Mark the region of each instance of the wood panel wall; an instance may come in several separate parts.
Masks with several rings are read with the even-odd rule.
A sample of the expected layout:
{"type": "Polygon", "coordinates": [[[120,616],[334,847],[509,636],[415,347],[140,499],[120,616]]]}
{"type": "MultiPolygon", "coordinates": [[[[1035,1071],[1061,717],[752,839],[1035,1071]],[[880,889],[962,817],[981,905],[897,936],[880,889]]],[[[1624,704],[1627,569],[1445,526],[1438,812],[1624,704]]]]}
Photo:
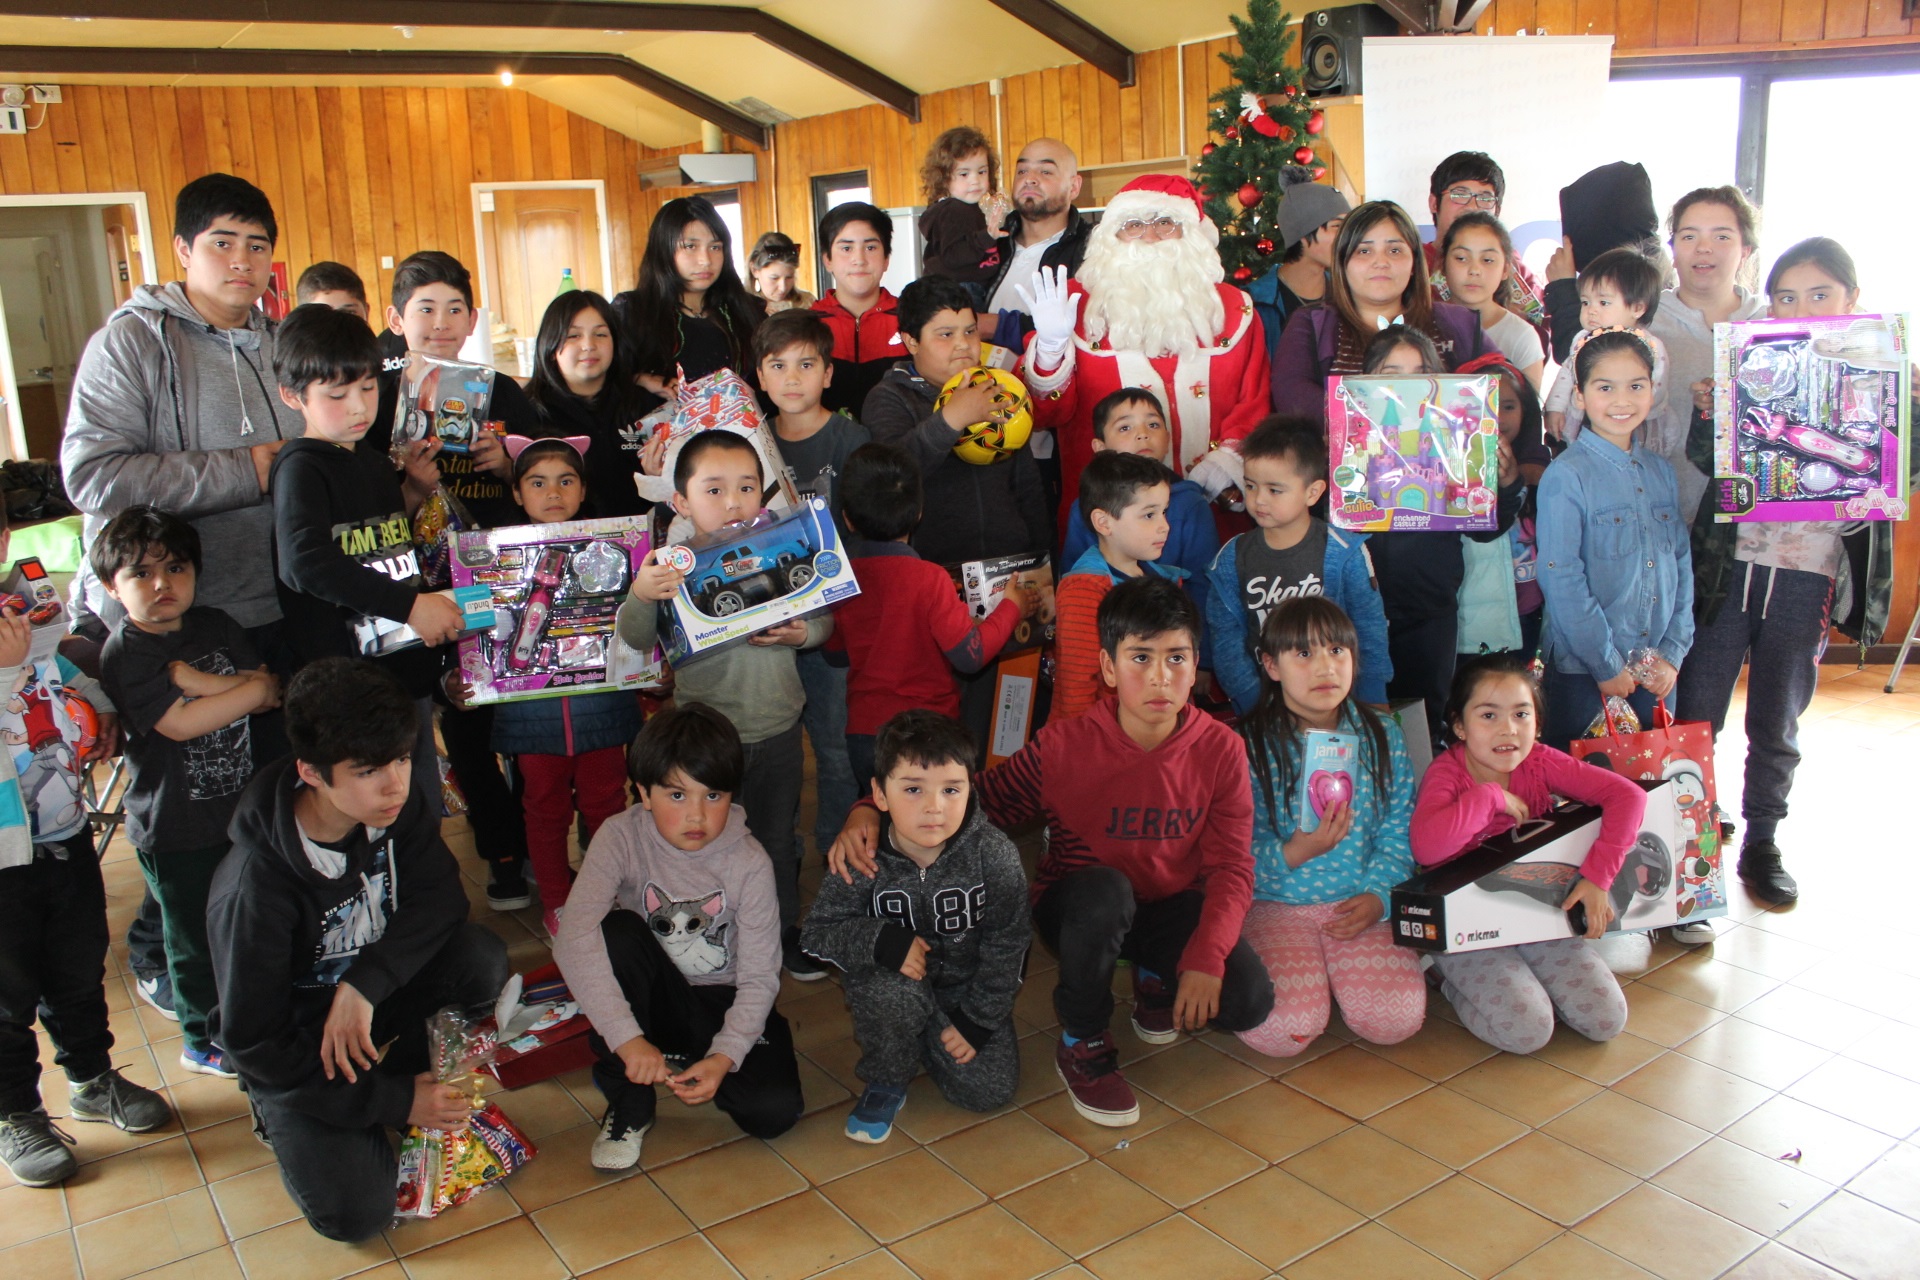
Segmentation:
{"type": "Polygon", "coordinates": [[[1920,23],[1901,17],[1902,0],[1495,0],[1489,11],[1495,34],[1510,35],[1520,28],[1545,28],[1553,35],[1614,34],[1619,52],[1675,51],[1695,47],[1754,46],[1920,36],[1920,23]]]}
{"type": "MultiPolygon", "coordinates": [[[[271,198],[281,230],[276,255],[295,275],[311,262],[333,258],[359,271],[376,303],[388,294],[391,275],[379,262],[425,248],[443,248],[473,267],[477,262],[470,182],[604,179],[615,283],[629,286],[652,214],[677,191],[642,190],[637,175],[641,160],[665,155],[521,90],[500,88],[166,87],[70,85],[41,128],[22,136],[0,136],[0,194],[144,191],[158,244],[144,246],[163,280],[178,278],[178,265],[169,243],[174,195],[187,180],[210,171],[230,171],[259,185],[271,198]]],[[[743,216],[749,229],[772,224],[769,183],[742,187],[743,216]]]]}

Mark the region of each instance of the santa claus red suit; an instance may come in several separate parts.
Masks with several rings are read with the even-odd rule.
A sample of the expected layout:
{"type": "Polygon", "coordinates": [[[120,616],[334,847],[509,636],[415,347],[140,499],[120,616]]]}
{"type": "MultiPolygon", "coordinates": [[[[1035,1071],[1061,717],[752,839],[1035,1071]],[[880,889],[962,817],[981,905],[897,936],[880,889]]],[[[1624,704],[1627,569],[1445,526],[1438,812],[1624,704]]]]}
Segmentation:
{"type": "Polygon", "coordinates": [[[1242,482],[1238,445],[1269,410],[1270,369],[1261,323],[1246,292],[1222,282],[1218,229],[1204,214],[1195,189],[1184,177],[1151,174],[1134,180],[1112,198],[1089,239],[1084,262],[1053,308],[1048,307],[1047,281],[1035,281],[1035,326],[1020,372],[1033,394],[1036,426],[1055,431],[1062,474],[1063,522],[1077,495],[1078,475],[1092,455],[1092,409],[1103,397],[1123,387],[1144,387],[1157,395],[1166,411],[1172,442],[1168,464],[1180,475],[1201,484],[1211,498],[1242,482]]]}

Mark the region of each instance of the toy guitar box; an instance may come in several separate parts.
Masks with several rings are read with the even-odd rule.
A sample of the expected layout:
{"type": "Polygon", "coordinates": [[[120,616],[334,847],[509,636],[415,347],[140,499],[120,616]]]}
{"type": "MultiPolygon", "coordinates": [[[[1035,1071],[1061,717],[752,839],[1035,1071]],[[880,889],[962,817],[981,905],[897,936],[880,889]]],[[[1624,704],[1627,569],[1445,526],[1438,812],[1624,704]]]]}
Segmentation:
{"type": "Polygon", "coordinates": [[[825,499],[810,495],[789,512],[763,511],[760,516],[661,550],[661,561],[681,569],[687,575],[677,595],[662,604],[661,632],[668,662],[675,665],[747,639],[768,628],[817,613],[860,593],[849,559],[840,542],[825,499]]]}
{"type": "Polygon", "coordinates": [[[476,433],[483,431],[504,432],[504,424],[488,421],[496,372],[487,366],[439,359],[418,353],[411,353],[394,363],[400,370],[398,397],[392,433],[392,448],[396,458],[415,441],[437,439],[446,453],[471,453],[476,433]]]}
{"type": "MultiPolygon", "coordinates": [[[[379,657],[420,645],[422,640],[408,624],[364,613],[353,619],[351,626],[357,652],[366,657],[379,657]]],[[[494,625],[494,612],[490,597],[484,589],[455,587],[435,593],[453,602],[462,614],[462,636],[470,635],[494,625]]]]}
{"type": "Polygon", "coordinates": [[[1055,629],[1054,576],[1049,553],[1041,551],[949,565],[947,569],[972,620],[977,624],[991,614],[1004,598],[1007,584],[1016,579],[1027,589],[1038,594],[1039,602],[1033,616],[1018,623],[1002,652],[1003,656],[1051,645],[1055,629]]]}
{"type": "Polygon", "coordinates": [[[56,584],[38,557],[24,557],[15,563],[4,584],[0,584],[0,613],[25,617],[31,626],[28,658],[36,663],[53,657],[60,641],[67,632],[67,615],[56,584]]]}
{"type": "MultiPolygon", "coordinates": [[[[1394,887],[1391,894],[1391,925],[1396,943],[1420,950],[1457,953],[1574,936],[1586,932],[1585,910],[1560,908],[1600,830],[1601,810],[1590,805],[1564,804],[1394,887]]],[[[1615,917],[1608,931],[1636,931],[1726,915],[1727,904],[1717,859],[1705,859],[1688,837],[1676,780],[1638,782],[1649,795],[1639,834],[1609,891],[1615,917]]]]}
{"type": "Polygon", "coordinates": [[[661,475],[635,475],[635,485],[640,496],[656,503],[669,503],[674,493],[673,477],[680,449],[695,433],[708,430],[729,430],[749,440],[759,457],[765,486],[764,505],[782,511],[798,507],[800,497],[787,473],[771,426],[762,421],[756,392],[732,370],[725,369],[691,382],[682,381],[667,404],[635,424],[652,439],[664,437],[666,444],[661,475]]]}
{"type": "Polygon", "coordinates": [[[1498,377],[1493,375],[1450,375],[1426,377],[1331,377],[1326,391],[1331,487],[1329,497],[1330,520],[1334,527],[1367,532],[1427,530],[1481,532],[1495,529],[1498,480],[1498,377]]]}
{"type": "Polygon", "coordinates": [[[491,608],[491,626],[460,641],[460,670],[476,704],[637,687],[658,678],[658,653],[641,655],[618,641],[615,625],[616,612],[651,544],[645,517],[632,516],[455,533],[451,571],[457,589],[481,592],[491,608]]]}
{"type": "Polygon", "coordinates": [[[1315,832],[1328,814],[1339,806],[1353,802],[1360,740],[1353,734],[1310,729],[1305,735],[1300,773],[1298,811],[1301,832],[1315,832]]]}
{"type": "Polygon", "coordinates": [[[1855,315],[1726,323],[1715,325],[1714,466],[1715,521],[1896,520],[1905,518],[1909,500],[1912,375],[1907,316],[1855,315]]]}

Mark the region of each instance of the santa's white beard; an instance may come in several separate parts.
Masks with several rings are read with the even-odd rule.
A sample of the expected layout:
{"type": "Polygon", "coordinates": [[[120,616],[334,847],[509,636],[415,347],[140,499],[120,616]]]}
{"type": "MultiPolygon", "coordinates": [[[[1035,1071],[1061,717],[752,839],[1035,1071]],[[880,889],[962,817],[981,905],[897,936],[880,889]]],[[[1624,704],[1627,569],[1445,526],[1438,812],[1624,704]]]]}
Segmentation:
{"type": "Polygon", "coordinates": [[[1211,345],[1224,324],[1224,307],[1216,286],[1225,275],[1218,254],[1193,227],[1181,239],[1128,241],[1095,233],[1076,277],[1089,294],[1084,305],[1085,333],[1090,340],[1106,339],[1114,349],[1140,351],[1150,356],[1185,355],[1211,345]]]}

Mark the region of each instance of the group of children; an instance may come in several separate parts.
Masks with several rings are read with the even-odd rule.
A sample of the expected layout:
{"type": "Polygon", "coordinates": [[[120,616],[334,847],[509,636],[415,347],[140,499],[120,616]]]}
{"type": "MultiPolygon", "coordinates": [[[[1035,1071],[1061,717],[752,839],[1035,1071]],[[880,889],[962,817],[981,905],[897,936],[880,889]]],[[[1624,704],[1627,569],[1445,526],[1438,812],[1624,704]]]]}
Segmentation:
{"type": "MultiPolygon", "coordinates": [[[[590,1158],[602,1170],[635,1167],[663,1086],[689,1106],[712,1100],[748,1133],[771,1138],[797,1123],[803,1104],[791,1036],[775,1005],[781,980],[840,970],[862,1056],[848,1137],[883,1142],[921,1068],[951,1103],[980,1112],[1006,1104],[1019,1078],[1013,1003],[1034,935],[1054,954],[1055,1065],[1080,1116],[1122,1127],[1140,1114],[1113,1037],[1115,966],[1132,974],[1131,1034],[1155,1044],[1214,1027],[1271,1056],[1298,1055],[1326,1028],[1334,1002],[1363,1039],[1393,1044],[1420,1029],[1429,980],[1384,925],[1389,887],[1570,796],[1600,805],[1606,820],[1572,894],[1597,938],[1643,803],[1638,789],[1563,753],[1609,697],[1664,696],[1691,640],[1691,572],[1671,469],[1633,439],[1656,397],[1658,350],[1635,332],[1594,333],[1579,346],[1568,404],[1586,423],[1551,467],[1520,443],[1541,417],[1526,364],[1502,361],[1501,522],[1483,589],[1513,628],[1471,649],[1461,628],[1469,553],[1456,535],[1339,532],[1314,515],[1328,488],[1328,449],[1317,422],[1271,418],[1244,442],[1246,530],[1222,541],[1204,493],[1169,469],[1166,407],[1136,388],[1103,399],[1063,543],[1052,718],[1007,761],[977,772],[991,668],[1020,622],[1048,606],[1016,581],[985,618],[967,614],[943,565],[1055,547],[1052,511],[1029,449],[990,467],[953,456],[963,430],[1006,413],[988,389],[941,387],[981,361],[979,280],[934,273],[888,295],[889,218],[858,203],[831,210],[818,230],[834,289],[816,305],[770,309],[747,346],[785,468],[798,488],[825,497],[852,545],[860,594],[832,612],[785,623],[674,670],[674,707],[642,722],[630,695],[590,694],[494,709],[488,750],[514,755],[525,783],[526,839],[557,961],[590,1021],[607,1111],[590,1158]],[[1298,784],[1305,733],[1350,731],[1363,743],[1354,798],[1303,831],[1298,784]],[[805,732],[812,739],[830,876],[804,905],[797,824],[805,732]],[[1445,748],[1418,783],[1391,696],[1422,701],[1445,748]],[[1031,885],[1007,831],[1038,821],[1047,841],[1031,885]],[[576,881],[566,850],[577,812],[589,844],[576,881]],[[1536,633],[1544,646],[1546,701],[1530,670],[1536,633]]],[[[272,462],[275,558],[295,674],[270,672],[231,618],[193,604],[200,553],[190,524],[144,505],[116,515],[90,547],[91,565],[128,614],[103,654],[104,698],[67,666],[27,660],[24,623],[0,618],[0,670],[118,711],[133,769],[129,831],[163,914],[186,1069],[242,1079],[295,1202],[323,1235],[359,1240],[384,1227],[392,1209],[392,1126],[458,1126],[467,1103],[425,1074],[423,1019],[436,1008],[488,1009],[508,975],[503,944],[467,919],[456,863],[440,839],[433,698],[462,699],[443,679],[458,611],[423,586],[410,521],[442,475],[430,444],[394,464],[375,432],[394,390],[365,319],[321,302],[296,308],[275,335],[278,394],[306,423],[272,462]],[[407,624],[425,644],[368,661],[351,658],[360,616],[407,624]],[[284,734],[292,753],[270,764],[258,740],[284,734]]],[[[25,1075],[39,1006],[75,1086],[71,1114],[141,1132],[167,1123],[166,1102],[113,1072],[104,1052],[104,905],[92,880],[68,916],[31,922],[92,959],[0,992],[1,1151],[21,1182],[48,1186],[74,1169],[25,1075]]],[[[1626,1016],[1618,985],[1583,938],[1439,959],[1441,990],[1482,1039],[1520,1053],[1539,1048],[1559,1017],[1593,1039],[1617,1034],[1626,1016]]],[[[759,514],[775,481],[746,436],[715,429],[686,439],[672,462],[672,514],[702,536],[759,514]]],[[[471,464],[528,523],[562,522],[582,513],[594,440],[547,436],[477,450],[471,464]]],[[[943,253],[980,275],[993,261],[990,149],[955,137],[929,175],[946,181],[943,253]]],[[[395,287],[409,348],[448,355],[471,328],[471,294],[436,254],[395,287]]],[[[0,841],[0,878],[98,876],[85,824],[49,820],[26,790],[34,852],[0,841]]],[[[654,552],[637,571],[616,623],[623,642],[650,652],[684,575],[654,552]]],[[[1652,310],[1639,276],[1602,258],[1580,280],[1594,330],[1652,310]]],[[[1367,372],[1441,373],[1430,339],[1395,325],[1368,344],[1367,372]]],[[[786,244],[764,244],[767,300],[791,297],[786,244]]]]}

